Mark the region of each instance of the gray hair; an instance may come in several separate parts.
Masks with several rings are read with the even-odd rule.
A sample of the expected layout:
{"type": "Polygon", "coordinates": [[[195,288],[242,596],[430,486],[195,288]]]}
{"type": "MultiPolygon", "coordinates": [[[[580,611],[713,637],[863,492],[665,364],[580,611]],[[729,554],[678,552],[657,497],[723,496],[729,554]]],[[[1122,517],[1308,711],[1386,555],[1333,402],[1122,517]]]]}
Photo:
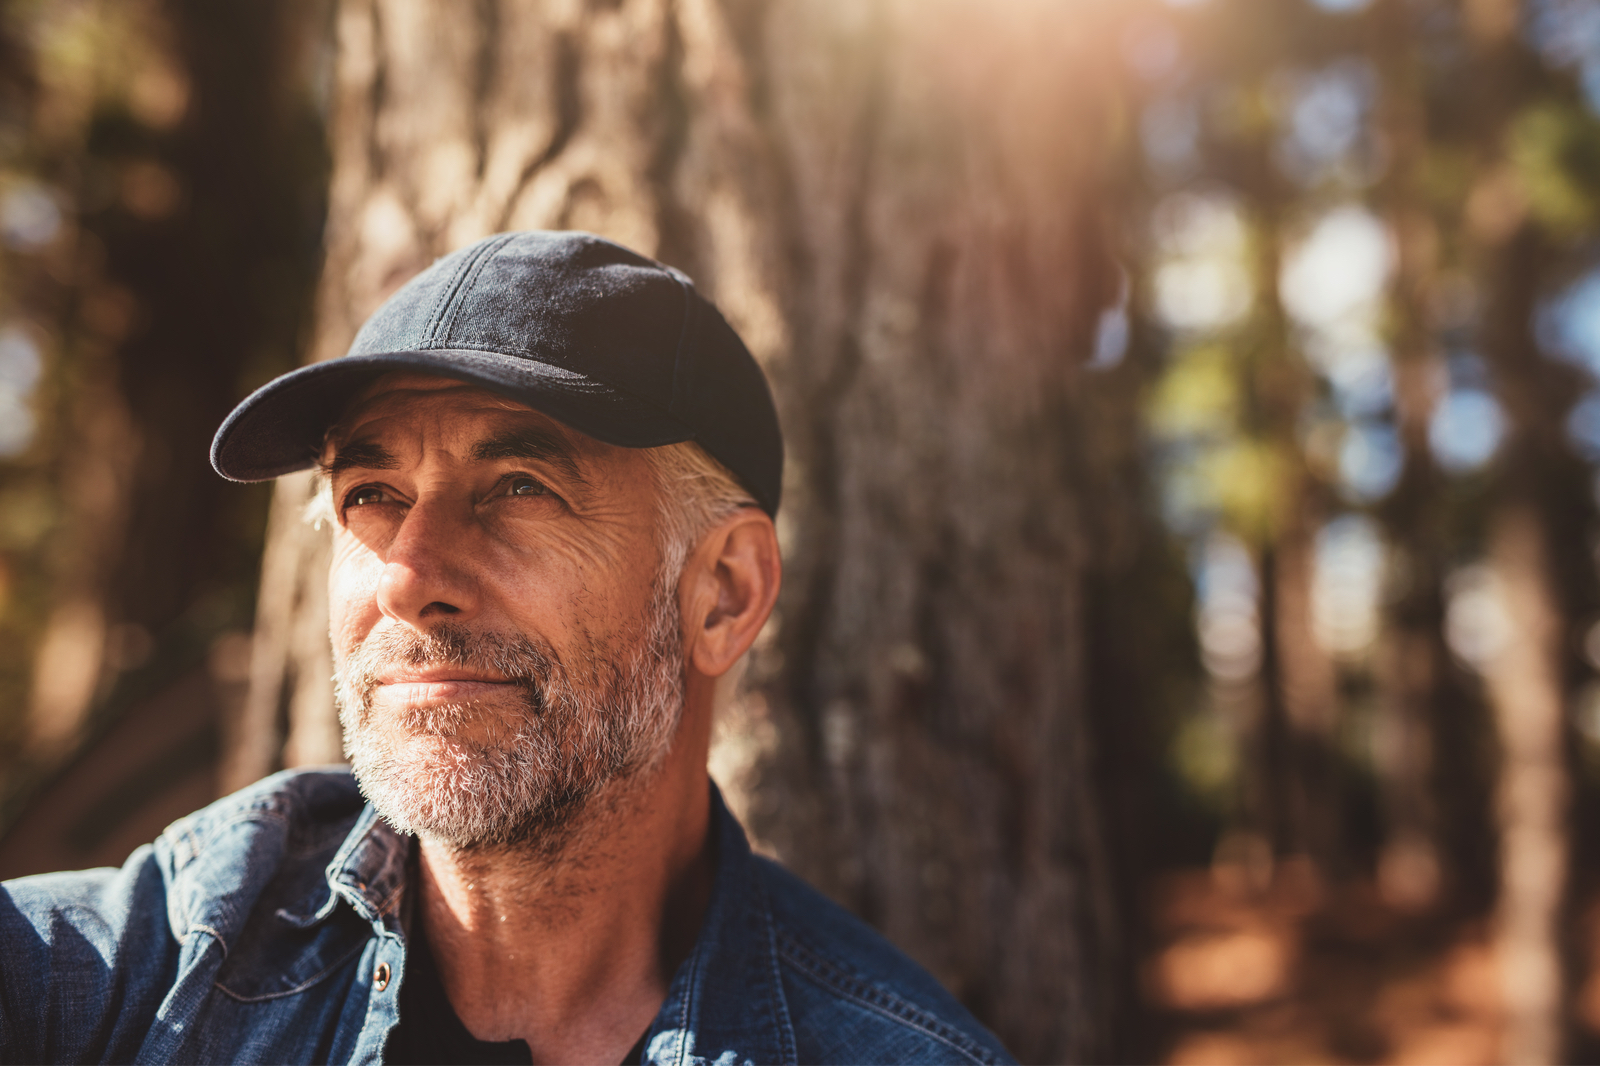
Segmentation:
{"type": "Polygon", "coordinates": [[[680,579],[690,554],[707,532],[743,508],[759,506],[752,495],[729,469],[711,456],[696,441],[687,441],[644,450],[659,490],[658,543],[661,553],[661,574],[680,579]]]}

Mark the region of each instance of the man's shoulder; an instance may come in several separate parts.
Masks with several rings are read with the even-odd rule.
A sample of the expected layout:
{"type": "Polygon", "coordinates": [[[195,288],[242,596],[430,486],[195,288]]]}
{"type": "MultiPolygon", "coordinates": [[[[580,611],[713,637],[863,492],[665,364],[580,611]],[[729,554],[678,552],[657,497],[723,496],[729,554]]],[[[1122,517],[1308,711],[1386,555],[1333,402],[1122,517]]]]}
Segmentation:
{"type": "Polygon", "coordinates": [[[170,824],[160,841],[171,854],[173,867],[180,869],[218,857],[217,852],[229,852],[240,843],[258,847],[270,841],[296,856],[338,844],[349,832],[365,805],[350,769],[340,766],[288,770],[266,777],[170,824]]]}
{"type": "Polygon", "coordinates": [[[312,770],[276,774],[175,822],[152,844],[139,847],[122,867],[38,875],[5,882],[0,894],[0,1062],[24,1061],[51,1047],[59,1060],[124,1062],[135,1058],[187,957],[206,958],[208,938],[223,947],[208,958],[233,957],[253,907],[268,885],[277,884],[286,903],[329,894],[321,869],[357,820],[364,805],[347,770],[312,770]]]}
{"type": "Polygon", "coordinates": [[[277,890],[270,895],[323,898],[329,894],[323,871],[359,818],[365,804],[349,770],[341,767],[290,770],[269,776],[172,823],[156,842],[156,854],[167,874],[175,931],[184,924],[215,928],[227,941],[249,912],[249,904],[271,884],[277,890]]]}
{"type": "Polygon", "coordinates": [[[776,863],[756,857],[774,922],[774,937],[801,1062],[962,1063],[1014,1063],[999,1041],[924,969],[873,928],[776,863]]]}

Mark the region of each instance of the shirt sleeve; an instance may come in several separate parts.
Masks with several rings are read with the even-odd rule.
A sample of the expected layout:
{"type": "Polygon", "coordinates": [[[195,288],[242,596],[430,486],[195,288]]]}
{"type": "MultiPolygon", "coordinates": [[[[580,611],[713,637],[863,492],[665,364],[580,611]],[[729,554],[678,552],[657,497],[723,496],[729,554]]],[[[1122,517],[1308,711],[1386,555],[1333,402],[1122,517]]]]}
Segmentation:
{"type": "Polygon", "coordinates": [[[151,846],[136,850],[123,867],[27,877],[0,884],[0,1063],[68,1063],[133,1062],[175,975],[179,948],[168,921],[165,878],[151,846]]]}

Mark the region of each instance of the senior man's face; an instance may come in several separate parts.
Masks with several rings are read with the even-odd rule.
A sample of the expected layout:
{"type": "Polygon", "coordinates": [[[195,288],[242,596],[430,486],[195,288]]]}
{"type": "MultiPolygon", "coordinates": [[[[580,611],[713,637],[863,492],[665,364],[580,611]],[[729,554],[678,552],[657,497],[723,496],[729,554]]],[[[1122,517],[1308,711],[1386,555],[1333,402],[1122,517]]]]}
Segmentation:
{"type": "Polygon", "coordinates": [[[352,764],[366,794],[396,827],[462,846],[557,842],[563,827],[611,780],[648,771],[669,745],[683,704],[683,663],[674,576],[660,573],[661,550],[656,541],[658,489],[644,454],[600,443],[489,391],[426,375],[390,375],[366,391],[334,431],[324,457],[336,522],[330,582],[330,612],[341,719],[352,764]]]}

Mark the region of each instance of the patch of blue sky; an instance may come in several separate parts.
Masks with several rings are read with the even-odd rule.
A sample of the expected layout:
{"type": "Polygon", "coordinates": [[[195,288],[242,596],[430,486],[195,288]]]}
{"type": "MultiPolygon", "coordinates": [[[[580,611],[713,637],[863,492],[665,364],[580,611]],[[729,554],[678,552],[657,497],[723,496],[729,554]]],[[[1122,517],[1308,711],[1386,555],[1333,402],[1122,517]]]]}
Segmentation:
{"type": "Polygon", "coordinates": [[[1327,12],[1337,14],[1352,14],[1363,10],[1370,5],[1371,0],[1309,0],[1312,6],[1327,12]]]}
{"type": "Polygon", "coordinates": [[[1470,349],[1461,348],[1452,350],[1446,355],[1446,366],[1449,385],[1453,389],[1473,389],[1488,391],[1491,385],[1487,364],[1478,353],[1470,349]]]}
{"type": "Polygon", "coordinates": [[[1600,270],[1592,270],[1542,305],[1535,316],[1535,333],[1541,347],[1552,354],[1587,368],[1600,379],[1600,270]]]}
{"type": "Polygon", "coordinates": [[[1339,455],[1339,474],[1341,487],[1349,498],[1358,503],[1371,503],[1381,499],[1393,489],[1400,475],[1404,459],[1403,447],[1393,427],[1381,422],[1362,420],[1350,425],[1341,444],[1339,455]]]}
{"type": "Polygon", "coordinates": [[[1093,369],[1105,369],[1120,364],[1127,351],[1131,334],[1129,303],[1131,295],[1131,281],[1126,271],[1119,268],[1119,286],[1115,302],[1102,309],[1098,317],[1089,364],[1093,369]]]}
{"type": "Polygon", "coordinates": [[[1600,112],[1600,0],[1530,0],[1525,10],[1524,33],[1530,44],[1553,66],[1576,69],[1589,109],[1600,112]]]}
{"type": "Polygon", "coordinates": [[[1160,514],[1167,528],[1182,537],[1193,538],[1209,530],[1217,522],[1219,510],[1213,487],[1203,473],[1200,460],[1205,446],[1197,443],[1170,443],[1157,451],[1157,460],[1160,514]]]}
{"type": "Polygon", "coordinates": [[[1360,58],[1341,59],[1321,69],[1289,75],[1280,90],[1287,96],[1284,130],[1277,148],[1277,162],[1286,175],[1304,184],[1311,184],[1338,165],[1350,159],[1364,139],[1368,117],[1376,97],[1378,79],[1371,65],[1360,58]]]}
{"type": "Polygon", "coordinates": [[[1387,414],[1392,409],[1394,384],[1392,365],[1385,350],[1374,345],[1342,349],[1339,358],[1324,358],[1316,361],[1331,387],[1334,406],[1346,421],[1375,418],[1387,414]]]}
{"type": "Polygon", "coordinates": [[[1592,462],[1600,462],[1600,392],[1590,391],[1569,413],[1565,426],[1569,440],[1580,455],[1592,462]]]}
{"type": "Polygon", "coordinates": [[[1451,388],[1436,408],[1429,425],[1429,445],[1440,466],[1450,473],[1465,473],[1482,468],[1495,454],[1504,436],[1505,420],[1499,404],[1488,392],[1478,388],[1451,388]]]}

